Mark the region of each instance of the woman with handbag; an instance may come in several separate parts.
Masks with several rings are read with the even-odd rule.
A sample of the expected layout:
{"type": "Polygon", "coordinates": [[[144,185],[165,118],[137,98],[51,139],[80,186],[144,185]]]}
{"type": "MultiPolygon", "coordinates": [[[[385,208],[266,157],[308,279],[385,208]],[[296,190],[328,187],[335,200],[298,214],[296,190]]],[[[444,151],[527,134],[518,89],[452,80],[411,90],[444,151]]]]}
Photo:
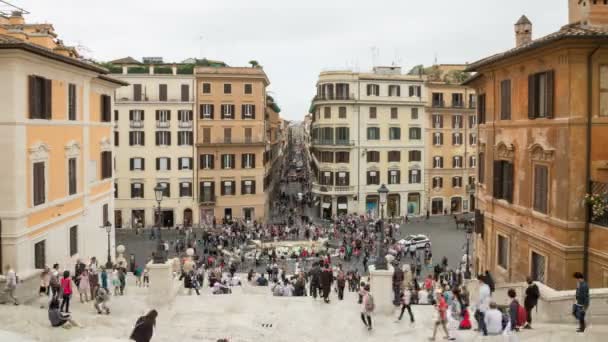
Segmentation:
{"type": "Polygon", "coordinates": [[[130,339],[139,342],[149,342],[153,336],[156,320],[158,314],[156,310],[152,310],[144,316],[139,317],[131,334],[130,339]]]}

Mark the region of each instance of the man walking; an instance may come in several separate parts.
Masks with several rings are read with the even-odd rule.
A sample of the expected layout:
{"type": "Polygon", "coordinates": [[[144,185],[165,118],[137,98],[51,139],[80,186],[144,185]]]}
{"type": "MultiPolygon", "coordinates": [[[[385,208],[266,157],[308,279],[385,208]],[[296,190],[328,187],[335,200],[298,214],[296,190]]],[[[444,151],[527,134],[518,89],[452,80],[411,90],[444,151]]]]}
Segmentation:
{"type": "Polygon", "coordinates": [[[482,332],[485,337],[488,333],[484,318],[485,318],[485,314],[488,310],[491,297],[491,293],[490,288],[486,282],[486,278],[482,275],[478,275],[478,280],[480,284],[479,289],[479,294],[477,307],[475,313],[475,318],[478,324],[478,328],[480,332],[482,332]]]}
{"type": "Polygon", "coordinates": [[[527,322],[523,329],[532,329],[531,323],[532,323],[531,313],[533,308],[537,305],[540,294],[539,290],[537,285],[533,282],[531,277],[527,277],[527,282],[528,286],[525,292],[524,307],[526,311],[527,315],[527,322]]]}
{"type": "Polygon", "coordinates": [[[7,265],[6,268],[6,278],[5,293],[6,297],[11,299],[13,301],[14,305],[19,305],[19,304],[14,294],[17,286],[17,281],[16,272],[9,266],[11,265],[7,265]]]}
{"type": "Polygon", "coordinates": [[[402,269],[400,268],[398,263],[394,263],[394,272],[392,278],[392,285],[394,297],[393,298],[393,303],[395,306],[399,306],[401,301],[400,299],[401,295],[401,290],[404,278],[404,273],[402,269]]]}
{"type": "Polygon", "coordinates": [[[447,312],[448,306],[446,300],[442,294],[441,290],[436,290],[435,295],[436,302],[435,306],[438,312],[438,317],[435,323],[432,336],[429,340],[434,342],[438,327],[441,326],[446,336],[444,337],[448,340],[455,340],[455,338],[450,336],[449,332],[447,328],[447,312]]]}
{"type": "Polygon", "coordinates": [[[589,288],[587,283],[584,278],[583,274],[579,272],[575,272],[574,277],[577,282],[577,286],[575,298],[576,298],[576,302],[573,306],[573,314],[579,322],[579,327],[576,331],[583,333],[586,327],[585,318],[586,312],[590,303],[589,288]]]}

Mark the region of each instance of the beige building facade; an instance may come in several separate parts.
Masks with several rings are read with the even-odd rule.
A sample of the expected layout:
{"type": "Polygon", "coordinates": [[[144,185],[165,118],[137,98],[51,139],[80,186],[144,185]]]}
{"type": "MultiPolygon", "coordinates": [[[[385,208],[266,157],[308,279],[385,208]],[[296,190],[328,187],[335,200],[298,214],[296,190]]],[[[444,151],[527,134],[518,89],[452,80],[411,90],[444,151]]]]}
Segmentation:
{"type": "Polygon", "coordinates": [[[269,208],[267,199],[265,178],[268,171],[266,167],[270,142],[268,138],[269,125],[266,116],[267,95],[265,91],[270,82],[261,67],[197,67],[195,71],[197,99],[196,108],[196,191],[201,224],[209,224],[216,220],[219,224],[222,220],[243,219],[249,221],[263,221],[269,208]]]}
{"type": "Polygon", "coordinates": [[[197,210],[194,199],[194,126],[195,84],[192,69],[182,72],[183,64],[164,63],[158,58],[152,60],[144,57],[144,64],[129,57],[110,62],[120,72],[112,75],[131,84],[116,91],[114,118],[114,142],[117,153],[114,197],[115,195],[115,223],[117,228],[149,227],[159,224],[164,227],[183,226],[190,226],[197,221],[197,210]],[[159,184],[165,188],[161,205],[161,214],[159,220],[154,188],[159,184]]]}
{"type": "Polygon", "coordinates": [[[460,85],[458,81],[446,76],[451,72],[464,70],[465,65],[439,65],[431,67],[436,69],[439,77],[435,79],[429,79],[426,84],[427,90],[426,111],[425,115],[426,155],[425,161],[426,177],[425,182],[428,193],[428,207],[431,215],[455,214],[474,211],[475,205],[474,189],[475,183],[477,159],[476,151],[477,145],[476,98],[472,89],[460,85]]]}

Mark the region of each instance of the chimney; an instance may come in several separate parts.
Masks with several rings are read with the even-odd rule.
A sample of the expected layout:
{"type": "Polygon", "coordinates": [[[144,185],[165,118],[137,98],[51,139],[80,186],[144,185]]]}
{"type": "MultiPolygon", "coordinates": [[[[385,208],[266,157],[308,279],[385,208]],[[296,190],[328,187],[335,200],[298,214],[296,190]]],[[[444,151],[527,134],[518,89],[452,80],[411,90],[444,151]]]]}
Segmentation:
{"type": "Polygon", "coordinates": [[[9,24],[12,25],[22,25],[25,23],[24,19],[22,15],[22,12],[18,11],[14,11],[11,14],[10,18],[9,16],[9,24]]]}
{"type": "Polygon", "coordinates": [[[516,47],[519,47],[532,41],[532,24],[528,18],[523,14],[518,21],[514,24],[515,31],[516,43],[516,47]]]}
{"type": "Polygon", "coordinates": [[[579,24],[585,26],[608,26],[608,0],[569,0],[569,24],[579,24]]]}

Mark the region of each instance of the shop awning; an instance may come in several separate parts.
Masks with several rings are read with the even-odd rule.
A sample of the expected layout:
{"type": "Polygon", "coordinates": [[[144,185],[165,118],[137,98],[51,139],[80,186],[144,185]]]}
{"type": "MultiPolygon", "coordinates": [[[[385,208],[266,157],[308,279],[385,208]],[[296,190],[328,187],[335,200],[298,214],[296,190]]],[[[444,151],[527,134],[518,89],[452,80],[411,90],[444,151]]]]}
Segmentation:
{"type": "Polygon", "coordinates": [[[323,203],[322,206],[324,208],[329,208],[331,207],[331,203],[323,203]]]}
{"type": "Polygon", "coordinates": [[[344,203],[340,203],[339,205],[338,203],[338,209],[347,209],[348,207],[348,205],[344,203]]]}

